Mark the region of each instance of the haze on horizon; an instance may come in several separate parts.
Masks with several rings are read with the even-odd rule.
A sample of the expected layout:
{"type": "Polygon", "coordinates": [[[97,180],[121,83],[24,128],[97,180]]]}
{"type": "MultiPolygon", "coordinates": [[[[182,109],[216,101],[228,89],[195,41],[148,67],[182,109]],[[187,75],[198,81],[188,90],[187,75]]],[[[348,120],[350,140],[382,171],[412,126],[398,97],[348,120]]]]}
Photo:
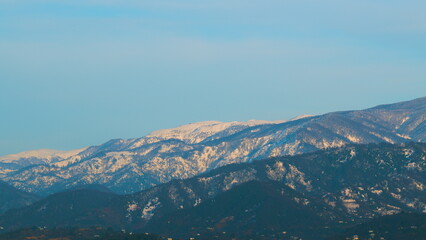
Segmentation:
{"type": "Polygon", "coordinates": [[[424,96],[426,87],[426,18],[424,1],[339,1],[335,0],[315,1],[262,1],[258,0],[212,1],[185,0],[181,1],[118,1],[78,0],[70,1],[32,0],[26,1],[0,0],[0,156],[32,149],[46,148],[68,150],[102,143],[113,138],[139,137],[156,130],[206,120],[232,121],[289,119],[302,114],[320,114],[332,111],[369,108],[381,104],[404,101],[424,96]]]}

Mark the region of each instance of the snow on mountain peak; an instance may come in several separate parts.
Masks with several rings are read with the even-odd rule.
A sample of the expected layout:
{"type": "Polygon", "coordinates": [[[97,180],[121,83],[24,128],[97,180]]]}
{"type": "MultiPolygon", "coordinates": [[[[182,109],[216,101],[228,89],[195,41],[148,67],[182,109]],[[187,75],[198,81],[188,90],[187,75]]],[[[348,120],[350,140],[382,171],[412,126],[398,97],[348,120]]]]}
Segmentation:
{"type": "Polygon", "coordinates": [[[304,115],[300,115],[295,117],[291,119],[289,120],[291,121],[295,121],[296,120],[312,117],[316,115],[312,115],[306,114],[304,115]]]}
{"type": "Polygon", "coordinates": [[[209,137],[213,135],[226,130],[232,127],[248,127],[265,124],[274,124],[286,122],[282,120],[276,121],[254,120],[250,120],[245,122],[236,122],[238,121],[231,122],[207,121],[192,123],[184,125],[174,128],[170,129],[166,129],[155,131],[145,137],[151,138],[168,139],[178,139],[192,144],[200,142],[209,137]]]}

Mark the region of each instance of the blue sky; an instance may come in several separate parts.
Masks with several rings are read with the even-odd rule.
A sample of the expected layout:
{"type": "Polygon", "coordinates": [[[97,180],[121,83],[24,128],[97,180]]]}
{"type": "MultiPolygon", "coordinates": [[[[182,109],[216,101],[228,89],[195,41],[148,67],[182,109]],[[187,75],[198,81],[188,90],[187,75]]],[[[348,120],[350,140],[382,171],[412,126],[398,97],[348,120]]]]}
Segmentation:
{"type": "Polygon", "coordinates": [[[403,101],[425,96],[426,77],[426,1],[389,1],[301,0],[295,1],[279,0],[222,0],[140,1],[120,0],[26,1],[0,0],[0,155],[32,149],[49,148],[65,150],[99,144],[113,138],[140,137],[154,130],[205,120],[242,121],[253,119],[277,120],[288,119],[301,114],[318,114],[339,110],[360,109],[384,103],[403,101]]]}

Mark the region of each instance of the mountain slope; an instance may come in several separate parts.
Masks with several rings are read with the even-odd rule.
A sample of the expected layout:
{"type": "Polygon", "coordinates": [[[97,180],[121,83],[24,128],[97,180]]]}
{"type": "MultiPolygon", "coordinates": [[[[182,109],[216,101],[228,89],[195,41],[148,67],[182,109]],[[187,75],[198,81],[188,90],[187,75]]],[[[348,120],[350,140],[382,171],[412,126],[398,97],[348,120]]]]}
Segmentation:
{"type": "Polygon", "coordinates": [[[221,166],[233,163],[245,162],[277,156],[310,152],[331,147],[338,147],[353,143],[361,144],[386,142],[391,143],[401,143],[411,141],[426,141],[426,97],[406,102],[379,106],[364,110],[328,113],[320,116],[312,116],[279,123],[255,122],[238,122],[230,123],[208,122],[192,124],[173,129],[159,131],[142,138],[124,140],[122,139],[112,140],[100,146],[89,147],[84,151],[68,159],[51,164],[36,165],[8,172],[3,179],[16,187],[30,191],[45,194],[84,184],[102,184],[116,192],[127,193],[134,192],[176,179],[185,179],[221,166]]]}
{"type": "Polygon", "coordinates": [[[192,208],[174,211],[160,218],[153,219],[145,229],[171,236],[176,236],[182,238],[193,236],[207,239],[235,237],[244,239],[263,236],[267,239],[292,236],[315,237],[325,234],[325,230],[331,223],[331,219],[334,215],[331,208],[326,204],[307,197],[295,191],[284,184],[273,181],[262,182],[256,181],[251,181],[240,185],[192,208]]]}
{"type": "Polygon", "coordinates": [[[121,220],[115,218],[114,210],[118,207],[113,203],[116,195],[112,193],[108,193],[95,190],[85,189],[80,189],[64,192],[56,193],[29,206],[14,210],[7,214],[7,224],[0,224],[7,227],[7,229],[17,229],[22,227],[43,226],[68,227],[69,226],[88,226],[107,225],[112,226],[116,224],[120,225],[121,220]]]}
{"type": "Polygon", "coordinates": [[[291,157],[280,157],[248,164],[231,165],[223,167],[187,180],[176,180],[133,195],[129,195],[127,202],[131,203],[133,209],[143,209],[148,206],[151,210],[149,214],[145,216],[136,210],[129,211],[129,218],[138,219],[142,218],[148,221],[154,216],[159,216],[174,209],[189,208],[243,183],[255,180],[260,181],[277,181],[283,183],[296,191],[314,199],[318,199],[332,207],[334,212],[346,222],[357,221],[380,215],[394,214],[400,211],[426,211],[426,194],[424,190],[426,183],[426,143],[410,143],[403,145],[391,145],[387,144],[371,145],[358,145],[322,151],[291,157]]]}
{"type": "Polygon", "coordinates": [[[39,199],[39,197],[35,195],[21,191],[1,181],[0,182],[0,214],[5,212],[10,209],[17,208],[29,205],[39,199]]]}
{"type": "MultiPolygon", "coordinates": [[[[187,234],[213,227],[214,232],[204,230],[204,234],[215,234],[221,230],[233,233],[244,232],[253,227],[248,219],[255,218],[261,229],[257,230],[261,234],[277,235],[279,231],[288,231],[300,237],[294,216],[305,215],[313,219],[319,218],[325,224],[345,226],[363,222],[378,216],[394,214],[404,211],[426,212],[426,143],[353,145],[294,156],[279,157],[248,163],[228,165],[198,176],[183,180],[174,180],[137,193],[126,195],[117,195],[95,191],[79,195],[76,191],[55,194],[26,208],[13,210],[0,217],[0,225],[9,230],[22,227],[42,224],[47,226],[94,225],[123,227],[134,230],[150,232],[156,226],[155,231],[179,235],[185,233],[169,227],[167,221],[174,221],[184,229],[196,227],[187,234]],[[231,215],[239,229],[214,224],[228,221],[231,215]],[[283,207],[272,213],[270,206],[283,207]],[[211,220],[212,222],[194,221],[198,219],[211,220]],[[242,196],[249,196],[244,203],[242,196]],[[291,209],[299,209],[298,213],[294,213],[291,209]],[[270,219],[260,217],[269,215],[270,219]],[[279,223],[288,225],[275,225],[279,223]],[[290,231],[292,225],[294,229],[290,231]]],[[[306,236],[318,230],[306,231],[306,236]]]]}

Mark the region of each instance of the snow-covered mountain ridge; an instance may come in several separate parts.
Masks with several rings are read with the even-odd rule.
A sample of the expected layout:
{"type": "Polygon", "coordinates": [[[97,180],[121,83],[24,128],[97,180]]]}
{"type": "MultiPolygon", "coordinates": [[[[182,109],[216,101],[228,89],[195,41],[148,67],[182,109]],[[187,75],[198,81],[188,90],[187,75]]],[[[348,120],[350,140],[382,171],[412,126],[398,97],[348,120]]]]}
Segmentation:
{"type": "MultiPolygon", "coordinates": [[[[246,122],[236,122],[204,121],[202,122],[192,123],[169,129],[165,129],[152,132],[142,139],[121,139],[117,142],[124,145],[127,143],[129,148],[133,149],[139,147],[147,142],[152,143],[172,139],[177,139],[190,144],[198,143],[207,138],[228,129],[228,135],[247,127],[264,124],[284,123],[286,120],[271,121],[259,120],[250,120],[246,122]]],[[[51,164],[55,166],[64,166],[82,159],[77,155],[87,149],[87,147],[78,149],[66,151],[50,149],[45,149],[33,150],[2,156],[0,156],[0,164],[13,164],[25,167],[30,165],[43,164],[51,164]]],[[[306,116],[299,116],[295,118],[302,118],[306,116]]]]}
{"type": "Polygon", "coordinates": [[[257,121],[224,123],[213,121],[189,124],[177,128],[157,131],[141,138],[131,139],[115,139],[101,145],[90,147],[71,157],[55,162],[23,167],[0,162],[0,169],[3,169],[2,179],[19,188],[43,194],[61,190],[82,184],[102,184],[116,191],[126,193],[137,191],[175,179],[184,179],[230,163],[248,162],[258,159],[284,155],[293,155],[331,147],[338,147],[352,143],[362,144],[383,142],[398,143],[411,141],[426,142],[426,97],[410,101],[380,106],[364,110],[356,111],[335,112],[317,116],[310,116],[288,121],[272,122],[257,121]]]}
{"type": "Polygon", "coordinates": [[[162,140],[173,139],[178,139],[190,144],[199,143],[207,138],[224,131],[228,129],[228,134],[234,133],[244,128],[258,125],[267,124],[276,124],[286,122],[285,120],[270,121],[258,120],[250,120],[246,122],[230,122],[208,121],[192,123],[175,128],[171,129],[167,129],[155,131],[146,136],[149,138],[157,138],[162,140]],[[233,130],[229,129],[232,128],[233,130]]]}
{"type": "Polygon", "coordinates": [[[83,148],[74,150],[66,151],[57,150],[49,149],[43,149],[27,151],[15,154],[6,155],[1,157],[0,158],[0,162],[7,163],[20,162],[24,159],[28,160],[33,159],[34,161],[39,160],[39,163],[51,163],[55,161],[60,161],[71,157],[85,150],[87,148],[83,148]]]}

